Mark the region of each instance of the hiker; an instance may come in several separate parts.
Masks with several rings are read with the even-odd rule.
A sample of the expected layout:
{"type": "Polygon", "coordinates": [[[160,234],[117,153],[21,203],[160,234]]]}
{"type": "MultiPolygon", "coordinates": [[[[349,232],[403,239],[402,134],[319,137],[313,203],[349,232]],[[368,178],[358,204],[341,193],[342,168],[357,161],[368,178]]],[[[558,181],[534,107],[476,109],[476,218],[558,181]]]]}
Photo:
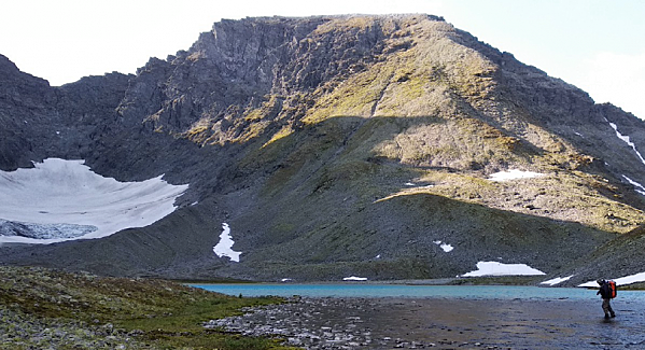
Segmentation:
{"type": "Polygon", "coordinates": [[[603,299],[602,308],[604,312],[604,318],[607,319],[612,318],[616,316],[610,304],[610,300],[616,296],[616,286],[614,281],[607,281],[603,279],[598,279],[597,282],[600,287],[596,295],[600,294],[602,299],[603,299]]]}

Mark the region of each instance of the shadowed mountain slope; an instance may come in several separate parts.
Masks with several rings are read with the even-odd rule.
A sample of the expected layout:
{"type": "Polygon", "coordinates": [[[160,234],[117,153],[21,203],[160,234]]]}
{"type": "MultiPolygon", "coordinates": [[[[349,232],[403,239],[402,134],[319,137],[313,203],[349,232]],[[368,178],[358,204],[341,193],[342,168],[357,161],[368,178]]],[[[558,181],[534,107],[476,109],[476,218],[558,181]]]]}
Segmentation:
{"type": "MultiPolygon", "coordinates": [[[[42,246],[2,245],[1,263],[51,265],[115,275],[152,275],[177,278],[337,279],[354,274],[376,279],[453,277],[475,269],[477,261],[527,264],[552,275],[643,223],[645,162],[637,151],[645,146],[644,122],[610,105],[596,105],[585,92],[497,50],[436,17],[420,15],[291,18],[253,18],[215,23],[211,32],[203,33],[192,47],[164,60],[152,59],[132,77],[115,73],[100,77],[91,77],[57,88],[17,70],[7,59],[1,58],[0,117],[3,123],[0,169],[11,170],[48,157],[81,158],[97,173],[124,181],[139,181],[163,174],[170,183],[191,185],[174,213],[149,227],[125,230],[107,238],[42,246]],[[239,264],[213,254],[223,222],[230,224],[235,250],[242,252],[239,264]],[[494,173],[515,169],[540,173],[539,177],[498,182],[488,179],[494,173]],[[440,249],[439,240],[455,248],[450,252],[440,249]]],[[[623,257],[619,273],[641,273],[641,260],[623,257]]],[[[579,279],[594,273],[591,265],[579,279]]]]}

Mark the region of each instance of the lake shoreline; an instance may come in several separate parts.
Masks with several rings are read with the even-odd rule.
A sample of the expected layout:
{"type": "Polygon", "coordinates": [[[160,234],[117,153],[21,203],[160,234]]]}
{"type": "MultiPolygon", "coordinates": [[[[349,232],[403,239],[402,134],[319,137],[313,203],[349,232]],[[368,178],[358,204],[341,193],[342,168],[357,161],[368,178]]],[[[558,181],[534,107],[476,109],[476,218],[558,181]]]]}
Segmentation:
{"type": "MultiPolygon", "coordinates": [[[[198,284],[202,285],[217,284],[287,284],[291,283],[304,284],[336,284],[340,283],[355,284],[370,284],[419,285],[537,285],[544,279],[533,276],[491,276],[489,277],[458,277],[430,279],[413,279],[391,280],[366,280],[362,281],[350,280],[345,281],[341,280],[307,281],[288,280],[286,281],[262,281],[232,280],[224,279],[220,280],[182,279],[172,281],[183,284],[198,284]]],[[[549,287],[557,287],[555,286],[546,286],[549,287]]]]}

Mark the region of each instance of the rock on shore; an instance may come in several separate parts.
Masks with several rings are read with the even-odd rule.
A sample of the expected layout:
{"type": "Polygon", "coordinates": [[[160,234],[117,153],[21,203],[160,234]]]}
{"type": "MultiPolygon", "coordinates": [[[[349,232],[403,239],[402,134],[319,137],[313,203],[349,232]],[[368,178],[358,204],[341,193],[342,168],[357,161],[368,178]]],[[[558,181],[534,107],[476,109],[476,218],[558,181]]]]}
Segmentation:
{"type": "MultiPolygon", "coordinates": [[[[392,328],[390,334],[381,317],[385,315],[383,299],[353,298],[309,298],[293,297],[286,304],[255,308],[246,308],[243,316],[208,321],[204,326],[208,328],[220,328],[247,336],[276,336],[284,337],[289,345],[311,349],[420,349],[437,347],[466,349],[470,348],[485,349],[495,349],[494,345],[488,348],[479,342],[471,343],[464,341],[451,340],[443,338],[435,341],[421,340],[411,337],[404,337],[392,328]]],[[[386,299],[385,304],[394,300],[386,299]]],[[[395,318],[390,322],[399,322],[395,318]]],[[[414,306],[416,302],[409,304],[414,306]]]]}

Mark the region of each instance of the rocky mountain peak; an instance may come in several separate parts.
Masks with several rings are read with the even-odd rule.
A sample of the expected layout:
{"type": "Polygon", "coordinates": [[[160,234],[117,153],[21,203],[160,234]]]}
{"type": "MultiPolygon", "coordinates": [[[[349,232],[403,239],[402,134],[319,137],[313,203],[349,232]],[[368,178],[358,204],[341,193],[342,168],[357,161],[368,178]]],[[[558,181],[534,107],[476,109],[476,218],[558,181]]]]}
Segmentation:
{"type": "Polygon", "coordinates": [[[0,117],[3,121],[0,169],[11,170],[48,157],[83,159],[97,173],[124,181],[141,181],[163,175],[172,184],[191,184],[176,204],[181,208],[152,226],[127,230],[97,241],[75,241],[53,246],[3,247],[2,261],[45,264],[100,271],[100,255],[86,257],[85,252],[98,250],[111,260],[120,260],[110,271],[115,274],[205,277],[333,279],[341,275],[366,275],[373,279],[450,277],[470,271],[481,260],[528,264],[548,273],[558,273],[598,247],[642,225],[645,193],[641,148],[645,147],[645,124],[611,105],[596,105],[587,93],[484,43],[438,17],[422,15],[370,16],[353,15],[298,18],[270,17],[218,21],[189,48],[165,59],[152,59],[134,75],[108,74],[55,88],[18,70],[5,58],[0,59],[0,67],[14,83],[0,84],[0,117]],[[212,254],[223,222],[230,228],[236,251],[242,251],[238,264],[212,254]],[[441,244],[455,247],[450,252],[442,251],[441,244]]]}

